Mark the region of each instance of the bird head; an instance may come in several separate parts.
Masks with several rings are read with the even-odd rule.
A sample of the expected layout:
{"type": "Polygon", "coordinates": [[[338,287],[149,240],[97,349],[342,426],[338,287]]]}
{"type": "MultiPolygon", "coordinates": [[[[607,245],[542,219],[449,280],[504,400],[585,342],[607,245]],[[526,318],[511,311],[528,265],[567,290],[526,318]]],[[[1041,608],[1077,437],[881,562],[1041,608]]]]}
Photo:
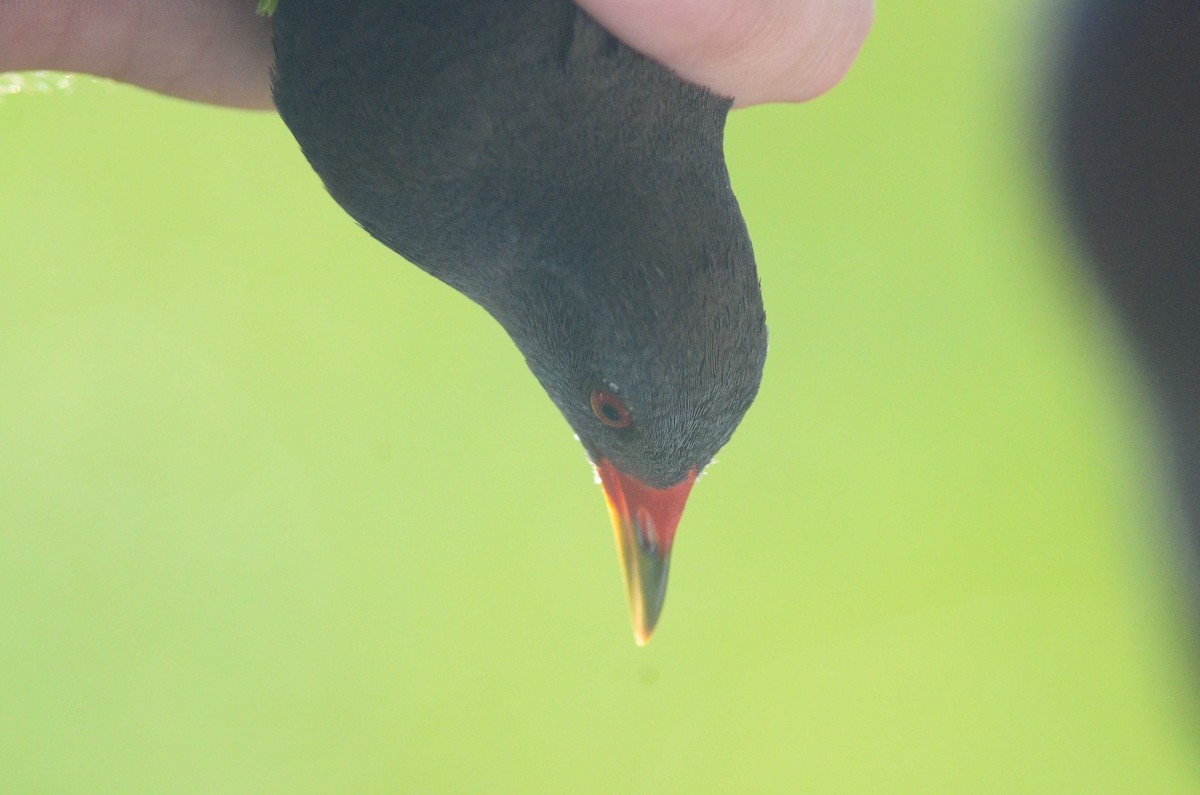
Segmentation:
{"type": "Polygon", "coordinates": [[[705,218],[705,229],[656,224],[644,215],[622,235],[611,235],[573,266],[528,267],[512,284],[519,285],[506,310],[495,313],[526,357],[527,363],[581,441],[604,489],[625,581],[635,639],[646,644],[662,609],[675,530],[694,482],[736,429],[758,391],[766,355],[768,333],[749,241],[737,212],[705,218]]]}

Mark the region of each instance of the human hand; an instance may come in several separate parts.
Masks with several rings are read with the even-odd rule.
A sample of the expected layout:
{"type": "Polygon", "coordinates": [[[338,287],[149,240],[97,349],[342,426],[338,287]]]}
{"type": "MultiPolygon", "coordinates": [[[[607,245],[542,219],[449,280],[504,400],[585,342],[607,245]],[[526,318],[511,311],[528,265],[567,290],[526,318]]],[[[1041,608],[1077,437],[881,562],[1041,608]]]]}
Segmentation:
{"type": "Polygon", "coordinates": [[[254,0],[0,0],[0,71],[46,69],[90,73],[196,101],[247,108],[272,108],[269,85],[273,54],[270,40],[271,20],[256,16],[254,0]]]}
{"type": "MultiPolygon", "coordinates": [[[[254,0],[0,0],[0,71],[47,69],[90,73],[196,101],[247,108],[270,108],[270,21],[256,15],[254,0]]],[[[579,0],[579,4],[629,45],[666,64],[683,77],[707,86],[742,106],[773,101],[802,101],[818,95],[836,84],[850,67],[869,29],[873,14],[873,0],[579,0]]]]}
{"type": "Polygon", "coordinates": [[[673,69],[680,77],[708,87],[720,95],[734,98],[736,107],[773,102],[800,102],[814,98],[836,85],[851,67],[873,22],[874,0],[577,0],[578,4],[625,43],[673,69]]]}

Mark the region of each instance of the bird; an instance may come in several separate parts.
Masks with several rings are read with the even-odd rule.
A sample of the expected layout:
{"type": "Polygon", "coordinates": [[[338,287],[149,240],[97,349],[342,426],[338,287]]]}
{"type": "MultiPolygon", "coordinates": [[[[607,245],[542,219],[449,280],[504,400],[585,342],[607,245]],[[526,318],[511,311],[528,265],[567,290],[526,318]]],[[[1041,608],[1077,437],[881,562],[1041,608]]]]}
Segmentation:
{"type": "Polygon", "coordinates": [[[619,554],[636,643],[647,643],[661,615],[676,528],[693,484],[740,423],[760,388],[767,349],[767,326],[752,244],[730,181],[722,145],[731,99],[689,82],[624,44],[569,0],[280,0],[273,12],[273,97],[279,113],[330,195],[371,236],[482,307],[503,327],[586,451],[604,490],[619,554]]]}

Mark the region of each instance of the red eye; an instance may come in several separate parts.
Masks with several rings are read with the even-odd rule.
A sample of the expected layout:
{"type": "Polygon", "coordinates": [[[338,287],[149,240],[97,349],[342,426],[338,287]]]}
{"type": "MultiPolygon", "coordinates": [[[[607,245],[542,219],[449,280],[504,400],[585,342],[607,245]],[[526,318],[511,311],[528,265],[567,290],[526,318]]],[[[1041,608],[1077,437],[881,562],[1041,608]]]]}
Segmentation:
{"type": "Polygon", "coordinates": [[[620,429],[629,427],[632,422],[629,410],[616,395],[606,390],[598,389],[591,394],[591,406],[594,413],[599,420],[609,427],[620,429]]]}

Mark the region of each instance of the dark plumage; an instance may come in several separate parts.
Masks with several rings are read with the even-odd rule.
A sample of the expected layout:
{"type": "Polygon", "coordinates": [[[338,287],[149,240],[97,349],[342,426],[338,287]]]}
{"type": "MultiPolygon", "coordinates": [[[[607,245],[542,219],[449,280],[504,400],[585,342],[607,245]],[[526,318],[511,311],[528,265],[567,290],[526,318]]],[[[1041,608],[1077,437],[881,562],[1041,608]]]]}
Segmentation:
{"type": "Polygon", "coordinates": [[[766,352],[766,328],[751,245],[725,170],[722,131],[730,102],[682,80],[618,42],[568,0],[404,0],[386,3],[340,0],[283,0],[275,18],[276,74],[274,89],[278,109],[333,197],[374,237],[483,306],[504,326],[602,474],[621,542],[622,518],[630,549],[622,548],[642,641],[657,617],[675,523],[693,479],[730,437],[757,393],[766,352]]]}

